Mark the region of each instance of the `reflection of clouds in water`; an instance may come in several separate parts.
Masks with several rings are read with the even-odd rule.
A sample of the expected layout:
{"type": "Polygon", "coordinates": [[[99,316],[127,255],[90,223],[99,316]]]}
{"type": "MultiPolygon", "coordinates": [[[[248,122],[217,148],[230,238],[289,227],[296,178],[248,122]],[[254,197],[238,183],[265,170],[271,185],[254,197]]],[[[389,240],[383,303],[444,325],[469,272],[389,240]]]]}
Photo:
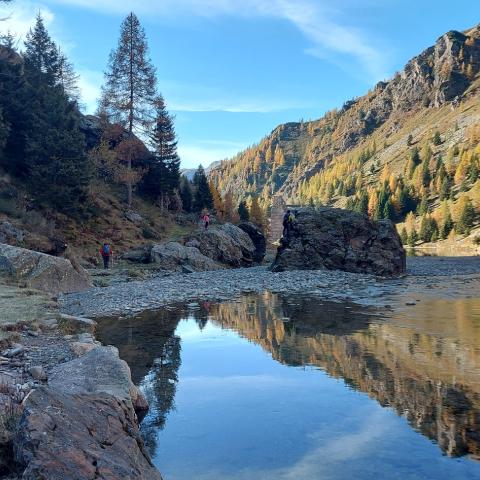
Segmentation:
{"type": "MultiPolygon", "coordinates": [[[[363,422],[357,426],[357,430],[351,433],[341,434],[335,431],[330,431],[323,429],[312,435],[314,445],[306,454],[290,466],[277,469],[260,470],[246,469],[236,472],[226,472],[219,470],[195,474],[196,480],[216,480],[226,478],[230,480],[314,480],[318,479],[325,480],[338,480],[342,478],[355,478],[353,470],[358,468],[358,462],[353,466],[349,461],[361,458],[367,460],[372,458],[379,443],[397,427],[396,423],[386,411],[378,411],[374,409],[366,409],[363,422]],[[331,438],[334,434],[336,438],[331,438]]],[[[178,479],[189,479],[189,471],[184,476],[180,473],[178,479]]],[[[354,424],[350,428],[355,429],[354,424]]],[[[388,475],[388,469],[384,472],[388,475]]]]}

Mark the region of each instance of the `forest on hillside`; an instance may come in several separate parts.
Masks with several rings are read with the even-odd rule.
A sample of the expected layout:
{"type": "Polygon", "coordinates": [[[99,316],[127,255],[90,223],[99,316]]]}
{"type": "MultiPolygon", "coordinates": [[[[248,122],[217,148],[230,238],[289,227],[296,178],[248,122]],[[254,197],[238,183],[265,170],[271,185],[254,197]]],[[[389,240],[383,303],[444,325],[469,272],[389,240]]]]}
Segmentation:
{"type": "MultiPolygon", "coordinates": [[[[60,218],[64,224],[81,222],[84,226],[91,225],[95,235],[113,235],[108,223],[99,232],[95,219],[113,217],[112,205],[125,212],[134,212],[142,204],[152,219],[139,231],[146,239],[162,236],[162,217],[176,223],[175,215],[182,213],[196,218],[203,211],[215,213],[218,219],[234,221],[251,218],[262,226],[265,222],[258,204],[239,203],[229,191],[221,195],[208,179],[201,165],[191,181],[181,175],[174,118],[167,110],[166,102],[160,92],[155,68],[150,60],[147,38],[138,18],[131,12],[122,22],[117,46],[111,53],[107,62],[101,96],[95,116],[83,115],[77,73],[64,52],[52,39],[39,13],[23,44],[7,31],[0,38],[0,214],[35,229],[35,224],[53,223],[59,236],[63,235],[60,218]]],[[[118,232],[122,221],[121,217],[115,226],[118,232]]]]}

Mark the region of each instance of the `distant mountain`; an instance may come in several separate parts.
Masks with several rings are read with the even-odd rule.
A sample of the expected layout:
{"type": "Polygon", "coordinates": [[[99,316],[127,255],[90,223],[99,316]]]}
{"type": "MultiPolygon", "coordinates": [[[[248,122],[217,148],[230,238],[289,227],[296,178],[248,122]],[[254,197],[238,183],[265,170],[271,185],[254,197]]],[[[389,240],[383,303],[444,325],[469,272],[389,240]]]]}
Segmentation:
{"type": "MultiPolygon", "coordinates": [[[[197,169],[182,169],[181,171],[181,175],[185,176],[188,180],[193,181],[193,178],[195,173],[197,169]]],[[[211,170],[217,167],[221,164],[221,161],[217,161],[213,162],[205,168],[205,171],[207,175],[211,172],[211,170]]]]}
{"type": "MultiPolygon", "coordinates": [[[[436,43],[408,62],[404,69],[387,82],[380,82],[364,96],[346,102],[341,109],[328,112],[320,120],[282,124],[258,144],[211,169],[210,175],[222,191],[242,192],[242,196],[258,195],[264,207],[270,206],[273,195],[281,195],[288,201],[299,203],[321,203],[364,210],[376,217],[389,217],[401,223],[410,210],[418,216],[438,210],[441,200],[449,200],[453,217],[461,215],[454,211],[461,197],[468,193],[476,206],[480,203],[479,163],[480,149],[480,25],[465,32],[451,31],[441,36],[436,43]]],[[[436,219],[441,222],[439,212],[436,219]]]]}

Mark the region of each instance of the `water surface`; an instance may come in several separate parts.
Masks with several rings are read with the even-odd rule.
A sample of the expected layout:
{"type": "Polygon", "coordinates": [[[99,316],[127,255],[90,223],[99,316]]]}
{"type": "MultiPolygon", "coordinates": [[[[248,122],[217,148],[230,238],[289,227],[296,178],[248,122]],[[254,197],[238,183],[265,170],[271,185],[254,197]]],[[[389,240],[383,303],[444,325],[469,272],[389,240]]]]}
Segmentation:
{"type": "Polygon", "coordinates": [[[453,299],[421,298],[417,305],[393,312],[347,304],[332,304],[310,296],[250,295],[232,303],[194,305],[145,313],[135,318],[103,320],[100,324],[101,341],[119,346],[121,356],[130,364],[134,381],[142,386],[152,408],[142,424],[142,432],[155,463],[166,480],[207,479],[373,479],[480,479],[480,300],[476,298],[453,299]]]}

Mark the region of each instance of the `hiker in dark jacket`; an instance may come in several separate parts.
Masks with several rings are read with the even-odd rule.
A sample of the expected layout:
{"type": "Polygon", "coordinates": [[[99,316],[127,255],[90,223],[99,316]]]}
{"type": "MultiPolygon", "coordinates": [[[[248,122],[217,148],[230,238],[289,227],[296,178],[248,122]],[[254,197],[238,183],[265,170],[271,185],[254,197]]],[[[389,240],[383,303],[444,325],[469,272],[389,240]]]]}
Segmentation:
{"type": "Polygon", "coordinates": [[[112,258],[113,252],[111,247],[108,243],[104,243],[102,247],[100,249],[100,253],[103,259],[104,269],[109,269],[110,261],[111,256],[112,258]]]}
{"type": "Polygon", "coordinates": [[[284,215],[283,220],[283,237],[288,238],[289,238],[292,226],[294,221],[294,217],[290,210],[287,210],[284,215]]]}

